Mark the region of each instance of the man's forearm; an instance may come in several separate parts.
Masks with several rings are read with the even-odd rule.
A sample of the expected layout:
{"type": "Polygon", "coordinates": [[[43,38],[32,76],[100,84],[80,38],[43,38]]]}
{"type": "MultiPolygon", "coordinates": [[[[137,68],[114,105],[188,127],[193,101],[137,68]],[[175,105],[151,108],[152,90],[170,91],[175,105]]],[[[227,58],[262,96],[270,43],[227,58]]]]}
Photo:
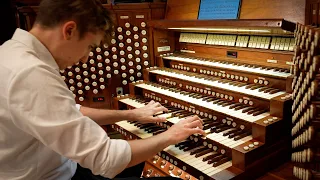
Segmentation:
{"type": "Polygon", "coordinates": [[[171,145],[170,139],[165,132],[151,137],[150,138],[138,140],[128,141],[131,148],[132,156],[131,155],[131,160],[127,167],[130,167],[136,165],[150,158],[168,146],[171,145]]]}
{"type": "Polygon", "coordinates": [[[98,109],[81,106],[80,111],[84,116],[87,116],[96,122],[97,124],[102,125],[112,124],[119,121],[126,120],[133,120],[135,119],[135,115],[133,111],[134,110],[114,110],[98,109]]]}

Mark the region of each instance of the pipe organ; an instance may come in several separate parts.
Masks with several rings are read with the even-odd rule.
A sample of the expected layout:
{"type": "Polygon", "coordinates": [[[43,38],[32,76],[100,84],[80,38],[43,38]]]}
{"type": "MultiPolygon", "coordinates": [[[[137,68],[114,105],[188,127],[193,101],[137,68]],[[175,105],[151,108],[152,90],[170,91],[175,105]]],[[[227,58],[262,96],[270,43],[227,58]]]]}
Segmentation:
{"type": "MultiPolygon", "coordinates": [[[[91,50],[87,63],[79,63],[59,72],[78,103],[87,106],[101,108],[128,109],[141,107],[151,100],[157,101],[170,110],[156,115],[167,118],[165,123],[141,124],[136,122],[122,121],[112,125],[113,129],[119,132],[127,139],[135,139],[146,138],[161,133],[183,118],[196,114],[203,120],[206,136],[193,135],[184,141],[166,148],[147,161],[143,174],[144,177],[172,176],[190,180],[201,179],[255,179],[283,163],[291,160],[293,165],[290,175],[305,180],[320,178],[319,156],[319,113],[320,109],[318,88],[320,79],[318,73],[320,65],[320,32],[318,28],[297,24],[281,19],[247,20],[163,20],[165,12],[165,3],[142,3],[136,4],[104,5],[112,13],[115,25],[111,41],[91,50]]],[[[18,8],[17,17],[18,27],[30,30],[37,11],[37,6],[18,8]]],[[[306,20],[317,22],[316,12],[306,20]]],[[[309,8],[318,13],[318,5],[313,4],[309,8]]]]}
{"type": "Polygon", "coordinates": [[[143,72],[143,80],[135,81],[129,84],[129,94],[119,96],[114,99],[114,109],[121,109],[138,108],[144,106],[146,102],[153,100],[159,102],[170,110],[156,115],[167,118],[165,123],[142,124],[136,122],[122,121],[111,126],[128,139],[146,138],[162,132],[183,118],[193,115],[197,115],[203,120],[206,136],[193,135],[184,141],[168,147],[147,161],[143,175],[147,177],[160,176],[173,176],[185,179],[250,179],[257,178],[271,169],[289,160],[290,150],[290,137],[292,110],[292,94],[294,88],[291,83],[296,81],[292,74],[296,69],[293,65],[292,59],[297,42],[294,37],[295,24],[281,19],[273,20],[243,20],[225,21],[215,20],[181,21],[159,20],[147,22],[153,32],[153,43],[156,66],[146,68],[143,72]]]}

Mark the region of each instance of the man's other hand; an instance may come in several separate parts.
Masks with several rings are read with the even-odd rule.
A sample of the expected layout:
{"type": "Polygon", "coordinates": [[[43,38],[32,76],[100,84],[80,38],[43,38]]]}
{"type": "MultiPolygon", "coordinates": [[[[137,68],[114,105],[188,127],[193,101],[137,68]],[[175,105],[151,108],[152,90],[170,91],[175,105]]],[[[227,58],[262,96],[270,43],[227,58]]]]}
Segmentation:
{"type": "Polygon", "coordinates": [[[168,112],[168,109],[163,106],[158,102],[156,102],[152,100],[146,106],[136,109],[133,110],[134,118],[137,121],[143,123],[162,122],[166,121],[167,120],[163,117],[159,117],[155,115],[160,114],[164,112],[168,112]]]}

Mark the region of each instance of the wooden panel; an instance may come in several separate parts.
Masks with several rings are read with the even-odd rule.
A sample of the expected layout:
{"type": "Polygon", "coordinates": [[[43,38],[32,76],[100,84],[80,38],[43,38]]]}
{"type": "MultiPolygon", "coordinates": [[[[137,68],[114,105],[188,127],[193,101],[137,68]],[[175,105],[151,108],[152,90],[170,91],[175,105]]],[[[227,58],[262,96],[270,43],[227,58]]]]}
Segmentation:
{"type": "Polygon", "coordinates": [[[240,19],[251,19],[274,18],[283,18],[290,21],[302,23],[305,23],[305,15],[306,1],[304,0],[267,0],[269,1],[261,0],[242,0],[240,15],[240,19]]]}
{"type": "Polygon", "coordinates": [[[166,19],[183,20],[194,20],[198,18],[198,11],[200,3],[200,0],[187,0],[181,1],[173,0],[169,0],[167,1],[166,14],[166,19]]]}
{"type": "MultiPolygon", "coordinates": [[[[240,13],[240,19],[258,19],[283,18],[294,22],[305,23],[305,19],[306,13],[305,14],[306,4],[306,0],[281,0],[283,1],[275,0],[271,0],[267,1],[263,0],[242,0],[241,8],[240,13]]],[[[188,0],[182,1],[172,0],[168,0],[167,2],[166,19],[185,20],[193,20],[197,19],[198,15],[200,0],[188,0]]]]}
{"type": "MultiPolygon", "coordinates": [[[[287,62],[291,62],[291,60],[293,53],[289,52],[284,52],[286,51],[281,52],[265,50],[256,49],[242,48],[230,47],[210,46],[198,44],[180,43],[180,49],[175,50],[180,50],[182,49],[194,51],[196,56],[198,55],[202,57],[210,58],[214,58],[218,60],[221,60],[235,62],[241,62],[251,64],[256,64],[264,66],[284,68],[289,69],[290,67],[287,62]],[[227,58],[227,51],[233,51],[237,52],[237,58],[227,58]],[[268,62],[268,58],[270,60],[277,60],[277,63],[272,63],[268,62]]],[[[192,54],[189,55],[192,56],[192,54]]]]}
{"type": "Polygon", "coordinates": [[[295,178],[293,175],[293,164],[289,162],[288,162],[269,172],[263,176],[258,179],[259,180],[296,180],[299,178],[295,178]]]}

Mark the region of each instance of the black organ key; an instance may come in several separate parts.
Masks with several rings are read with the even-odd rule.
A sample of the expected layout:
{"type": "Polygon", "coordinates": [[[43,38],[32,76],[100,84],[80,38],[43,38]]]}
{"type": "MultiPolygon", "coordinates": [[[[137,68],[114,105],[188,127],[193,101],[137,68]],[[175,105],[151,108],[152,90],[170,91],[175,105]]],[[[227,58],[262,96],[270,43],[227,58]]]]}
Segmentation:
{"type": "Polygon", "coordinates": [[[248,132],[245,132],[236,136],[237,137],[234,137],[235,142],[236,141],[245,137],[251,135],[251,132],[247,131],[248,132]]]}
{"type": "Polygon", "coordinates": [[[208,164],[212,164],[220,160],[225,156],[221,154],[219,154],[219,155],[212,158],[208,161],[208,164]]]}
{"type": "Polygon", "coordinates": [[[220,165],[229,161],[230,161],[230,158],[229,157],[225,157],[221,159],[220,160],[213,163],[213,167],[216,167],[220,165]]]}
{"type": "Polygon", "coordinates": [[[228,135],[230,136],[227,137],[232,138],[233,138],[238,135],[245,133],[245,131],[244,130],[240,130],[235,132],[234,132],[228,135]]]}
{"type": "Polygon", "coordinates": [[[230,130],[228,131],[223,133],[223,136],[228,136],[233,133],[239,130],[235,128],[230,128],[230,130]]]}
{"type": "Polygon", "coordinates": [[[200,146],[202,147],[198,147],[198,148],[191,151],[190,154],[191,155],[193,155],[197,153],[201,152],[206,149],[208,148],[204,146],[200,146]]]}
{"type": "Polygon", "coordinates": [[[196,158],[202,156],[211,152],[212,152],[212,149],[209,149],[207,148],[202,151],[195,154],[195,156],[196,158]]]}
{"type": "Polygon", "coordinates": [[[214,158],[220,155],[218,152],[212,152],[214,153],[208,156],[204,157],[202,161],[204,161],[204,162],[214,158]]]}

